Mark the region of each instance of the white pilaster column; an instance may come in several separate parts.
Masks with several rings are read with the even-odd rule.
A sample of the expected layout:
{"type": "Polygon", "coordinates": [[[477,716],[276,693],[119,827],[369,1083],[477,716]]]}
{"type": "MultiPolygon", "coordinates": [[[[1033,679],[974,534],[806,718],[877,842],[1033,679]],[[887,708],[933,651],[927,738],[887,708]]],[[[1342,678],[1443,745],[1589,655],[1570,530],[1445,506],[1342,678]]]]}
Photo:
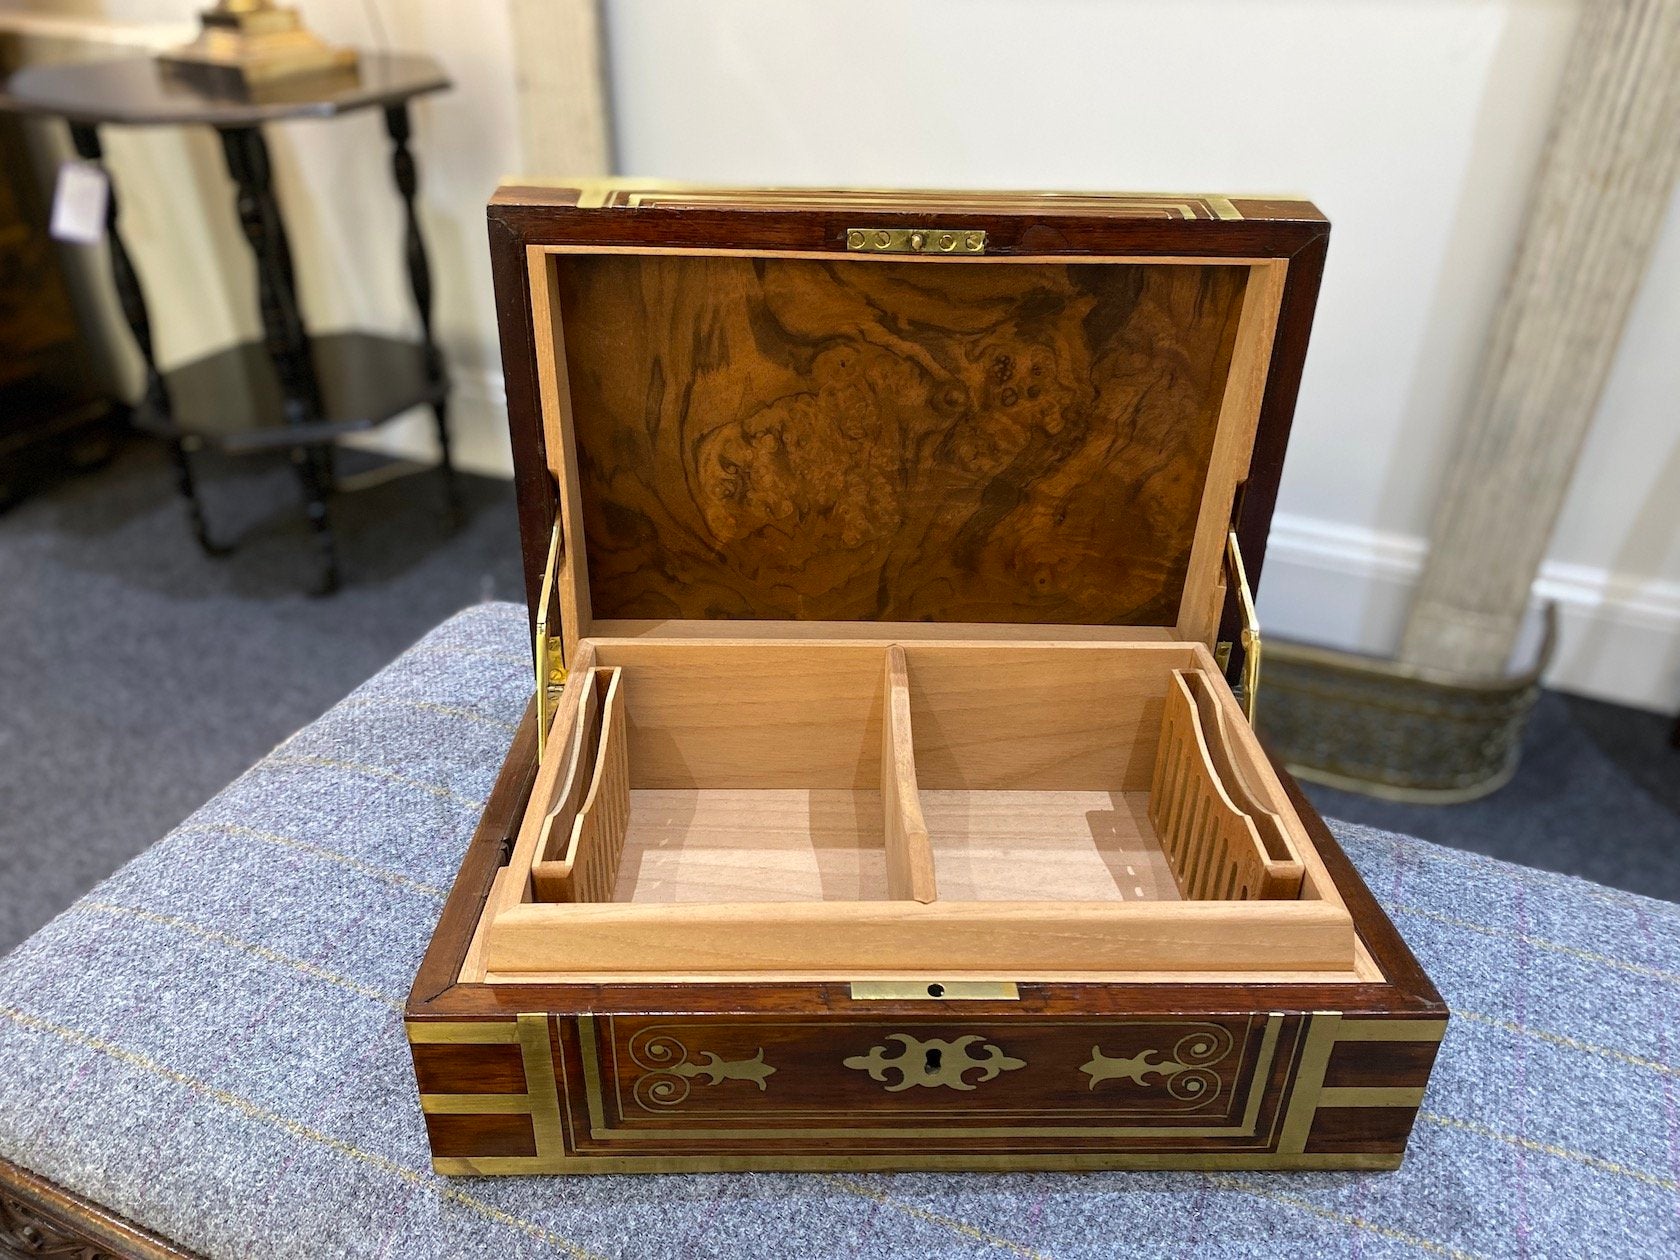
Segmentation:
{"type": "Polygon", "coordinates": [[[1528,604],[1530,593],[1680,169],[1680,0],[1585,0],[1518,253],[1487,342],[1478,384],[1436,513],[1429,556],[1402,641],[1400,659],[1475,677],[1503,672],[1528,604]]]}
{"type": "Polygon", "coordinates": [[[519,174],[534,176],[587,176],[608,174],[611,166],[609,115],[603,60],[604,49],[598,0],[508,0],[513,37],[523,165],[519,174]]]}

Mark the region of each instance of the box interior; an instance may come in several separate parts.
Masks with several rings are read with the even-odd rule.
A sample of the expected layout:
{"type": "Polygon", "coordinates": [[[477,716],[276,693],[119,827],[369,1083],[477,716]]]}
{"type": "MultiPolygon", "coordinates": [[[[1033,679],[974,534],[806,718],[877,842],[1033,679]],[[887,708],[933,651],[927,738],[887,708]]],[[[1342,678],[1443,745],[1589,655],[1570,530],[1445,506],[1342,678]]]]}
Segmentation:
{"type": "MultiPolygon", "coordinates": [[[[613,901],[655,902],[889,899],[886,812],[893,798],[882,791],[888,648],[859,645],[816,651],[791,644],[728,650],[681,647],[661,653],[650,673],[648,648],[596,645],[597,663],[621,671],[629,768],[627,821],[613,901]]],[[[1180,896],[1147,810],[1154,740],[1174,661],[1190,661],[1184,649],[1147,655],[1142,664],[1100,651],[1044,655],[994,650],[982,661],[969,649],[913,645],[903,656],[915,797],[933,866],[935,900],[1176,900],[1180,896]],[[1088,693],[1079,708],[1048,694],[1059,678],[1088,693]],[[1105,699],[1126,721],[1101,720],[1105,699]],[[1048,702],[1060,711],[1050,723],[1041,714],[1048,702]]]]}
{"type": "Polygon", "coordinates": [[[1253,448],[1287,261],[1207,258],[923,259],[542,246],[528,256],[546,456],[560,496],[547,576],[536,599],[539,661],[561,659],[568,676],[514,852],[490,893],[462,974],[514,980],[903,975],[1360,975],[1362,962],[1349,915],[1210,655],[1225,597],[1224,544],[1253,448]]]}
{"type": "Polygon", "coordinates": [[[1082,970],[1085,959],[1174,970],[1185,933],[1209,935],[1208,948],[1181,951],[1186,964],[1266,970],[1267,930],[1281,932],[1275,965],[1313,971],[1354,967],[1350,923],[1300,824],[1204,647],[1180,643],[1026,643],[604,639],[584,641],[584,663],[571,677],[506,882],[486,912],[487,967],[502,972],[600,966],[633,972],[681,966],[698,941],[714,968],[758,970],[789,950],[816,967],[892,970],[891,952],[866,921],[882,916],[928,950],[928,964],[959,970],[972,951],[952,936],[987,931],[1000,961],[1013,940],[1021,965],[1082,970]],[[1109,919],[1145,910],[1156,917],[1144,928],[1109,919]],[[1155,933],[1153,946],[1127,940],[1132,929],[1155,933]],[[1059,913],[1072,925],[1047,942],[1059,913]]]}

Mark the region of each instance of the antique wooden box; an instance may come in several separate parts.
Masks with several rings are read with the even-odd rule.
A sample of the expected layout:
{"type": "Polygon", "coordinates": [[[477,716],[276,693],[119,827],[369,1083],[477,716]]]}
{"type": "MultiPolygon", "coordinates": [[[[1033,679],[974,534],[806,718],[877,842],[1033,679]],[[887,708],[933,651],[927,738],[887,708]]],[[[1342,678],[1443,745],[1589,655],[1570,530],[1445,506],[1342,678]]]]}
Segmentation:
{"type": "Polygon", "coordinates": [[[612,184],[501,189],[489,217],[538,687],[426,954],[406,1012],[418,1090],[440,1173],[854,1168],[1393,1167],[1399,1163],[1446,1020],[1443,1003],[1315,813],[1257,742],[1243,707],[1254,705],[1260,643],[1243,574],[1259,576],[1329,230],[1309,203],[1201,197],[710,190],[612,184]]]}

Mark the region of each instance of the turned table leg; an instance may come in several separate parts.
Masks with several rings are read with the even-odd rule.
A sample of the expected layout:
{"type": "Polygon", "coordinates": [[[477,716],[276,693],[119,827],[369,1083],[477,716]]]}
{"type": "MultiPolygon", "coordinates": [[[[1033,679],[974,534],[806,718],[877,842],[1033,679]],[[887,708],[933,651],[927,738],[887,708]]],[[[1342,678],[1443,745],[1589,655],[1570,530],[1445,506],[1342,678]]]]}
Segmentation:
{"type": "MultiPolygon", "coordinates": [[[[119,208],[115,188],[107,170],[108,193],[105,218],[112,278],[122,312],[141,355],[145,376],[141,408],[172,432],[168,442],[176,474],[177,489],[185,501],[194,538],[204,553],[213,556],[225,555],[228,549],[212,541],[184,439],[174,431],[173,407],[167,384],[156,363],[149,314],[140,282],[119,229],[119,208]]],[[[104,166],[102,146],[96,126],[86,123],[71,123],[70,131],[75,152],[84,160],[104,166]]]]}
{"type": "MultiPolygon", "coordinates": [[[[386,107],[386,127],[392,143],[392,169],[394,181],[403,203],[406,223],[405,250],[409,279],[419,318],[428,377],[434,386],[446,387],[447,378],[440,350],[435,341],[432,319],[432,289],[429,262],[415,204],[418,182],[416,162],[409,147],[410,119],[406,102],[386,107]]],[[[440,464],[451,512],[458,522],[462,514],[462,506],[453,464],[447,416],[447,397],[442,394],[433,405],[440,456],[440,464]]]]}
{"type": "MultiPolygon", "coordinates": [[[[268,149],[258,126],[219,128],[227,167],[237,187],[237,210],[255,259],[265,346],[275,366],[282,393],[283,415],[288,424],[303,425],[320,420],[323,408],[311,358],[309,340],[298,303],[292,257],[280,206],[273,192],[268,149]]],[[[337,590],[340,578],[337,551],[329,517],[327,497],[332,486],[331,446],[316,443],[293,448],[292,461],[298,474],[321,562],[320,594],[337,590]]]]}

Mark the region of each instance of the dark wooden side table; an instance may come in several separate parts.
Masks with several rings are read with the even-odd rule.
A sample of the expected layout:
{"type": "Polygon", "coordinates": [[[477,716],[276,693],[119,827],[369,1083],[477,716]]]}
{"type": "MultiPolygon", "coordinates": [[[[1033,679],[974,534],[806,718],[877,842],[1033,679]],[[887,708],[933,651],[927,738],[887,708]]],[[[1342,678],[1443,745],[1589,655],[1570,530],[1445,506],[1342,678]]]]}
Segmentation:
{"type": "Polygon", "coordinates": [[[0,511],[4,511],[55,473],[93,466],[109,458],[121,441],[127,411],[97,387],[90,354],[72,306],[56,252],[48,235],[42,190],[37,187],[21,127],[14,118],[0,116],[0,511]]]}
{"type": "Polygon", "coordinates": [[[219,132],[228,170],[237,187],[236,208],[255,260],[263,335],[261,342],[240,343],[168,371],[160,371],[153,352],[151,324],[141,285],[120,233],[114,188],[107,209],[107,235],[115,290],[145,365],[145,386],[135,423],[168,441],[195,538],[206,554],[222,554],[209,529],[190,463],[190,452],[207,446],[233,453],[290,451],[319,551],[322,593],[336,589],[340,574],[327,501],[333,488],[332,443],[338,436],[375,427],[420,404],[433,407],[450,510],[459,512],[447,423],[448,377],[433,335],[430,268],[415,206],[418,177],[410,140],[409,100],[451,86],[438,64],[424,56],[363,53],[355,75],[301,80],[255,99],[216,95],[168,75],[149,57],[24,68],[0,86],[0,110],[60,117],[68,121],[75,150],[83,159],[104,164],[99,128],[104,125],[207,125],[219,132]],[[365,108],[381,108],[391,143],[391,172],[406,215],[405,258],[421,329],[418,341],[358,332],[311,336],[300,313],[290,244],[273,184],[262,124],[296,118],[334,118],[365,108]]]}

